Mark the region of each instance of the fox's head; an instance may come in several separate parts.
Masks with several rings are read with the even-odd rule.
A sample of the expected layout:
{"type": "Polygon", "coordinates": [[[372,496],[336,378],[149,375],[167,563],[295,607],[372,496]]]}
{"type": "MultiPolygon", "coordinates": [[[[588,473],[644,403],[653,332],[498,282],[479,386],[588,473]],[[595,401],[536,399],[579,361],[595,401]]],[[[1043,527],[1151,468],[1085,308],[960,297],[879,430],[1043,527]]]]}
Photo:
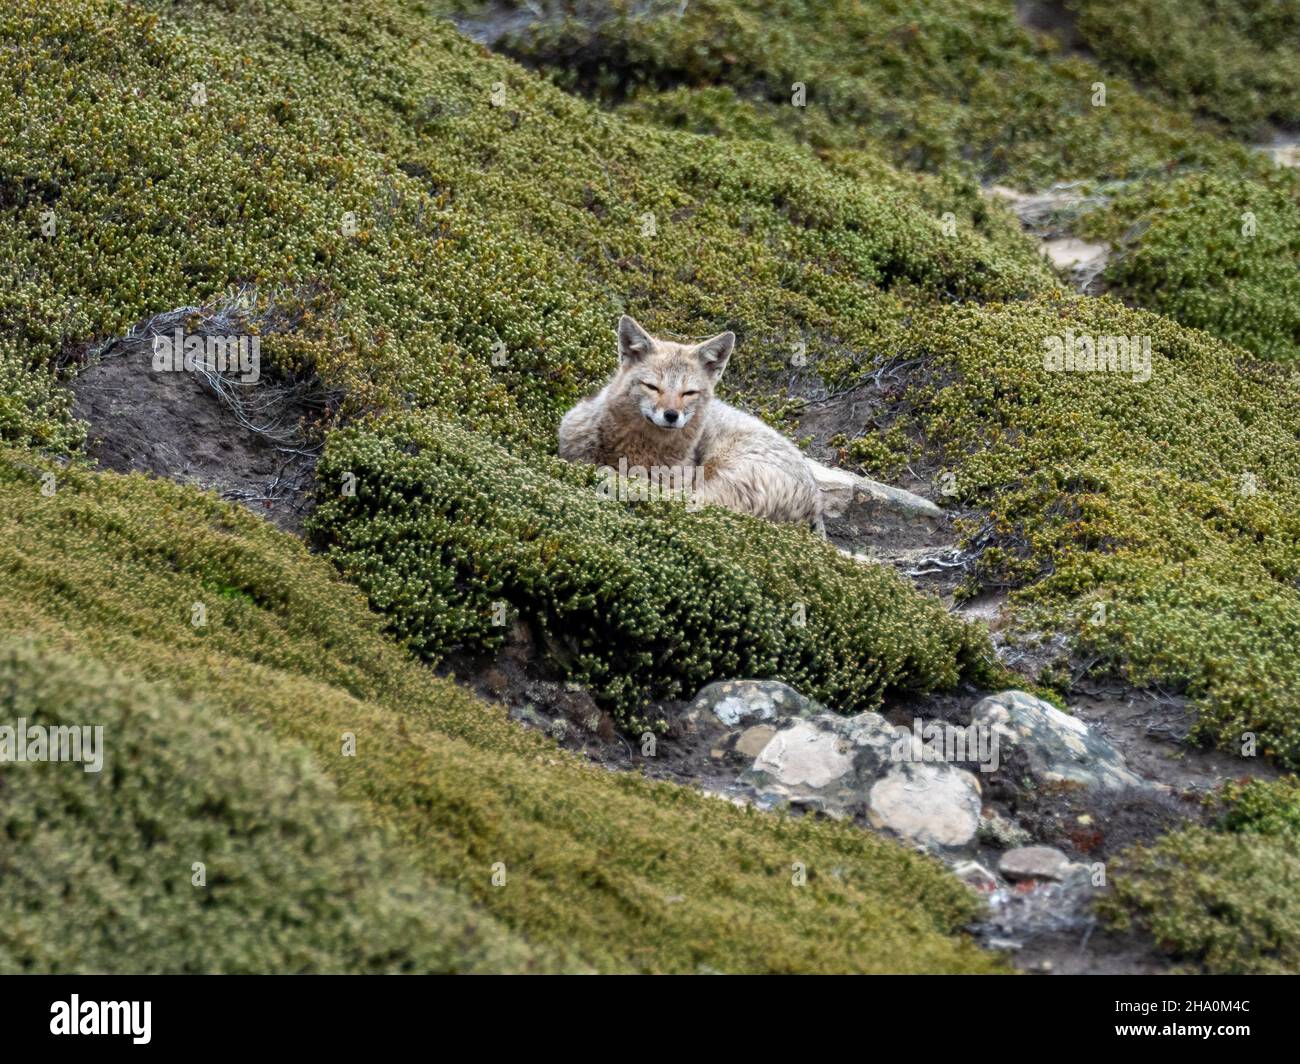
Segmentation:
{"type": "Polygon", "coordinates": [[[671,432],[682,429],[701,413],[713,395],[714,387],[721,375],[735,344],[735,335],[729,331],[697,344],[682,344],[653,337],[628,315],[620,318],[617,332],[619,345],[620,367],[610,390],[610,398],[626,415],[638,414],[660,429],[671,432]]]}

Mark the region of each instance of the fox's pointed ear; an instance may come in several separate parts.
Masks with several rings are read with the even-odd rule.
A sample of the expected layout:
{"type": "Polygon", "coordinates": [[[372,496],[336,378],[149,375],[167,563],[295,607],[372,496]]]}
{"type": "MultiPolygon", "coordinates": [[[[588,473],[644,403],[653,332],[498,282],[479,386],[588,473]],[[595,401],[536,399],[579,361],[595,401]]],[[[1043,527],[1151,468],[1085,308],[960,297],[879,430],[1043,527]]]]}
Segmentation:
{"type": "Polygon", "coordinates": [[[726,331],[696,346],[695,352],[703,368],[716,378],[722,373],[734,348],[736,337],[731,331],[726,331]]]}
{"type": "Polygon", "coordinates": [[[620,360],[624,362],[638,361],[651,351],[653,344],[653,338],[629,315],[622,315],[619,321],[617,330],[620,360]]]}

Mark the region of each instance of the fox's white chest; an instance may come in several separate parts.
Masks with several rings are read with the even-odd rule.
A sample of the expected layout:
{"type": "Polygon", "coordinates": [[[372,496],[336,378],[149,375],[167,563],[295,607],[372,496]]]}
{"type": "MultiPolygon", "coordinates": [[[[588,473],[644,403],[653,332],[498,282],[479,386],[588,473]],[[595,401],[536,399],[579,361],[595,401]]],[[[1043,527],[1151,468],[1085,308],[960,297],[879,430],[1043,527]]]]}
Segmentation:
{"type": "Polygon", "coordinates": [[[692,451],[696,433],[689,427],[679,430],[667,430],[651,428],[647,431],[639,428],[606,423],[600,434],[601,464],[617,466],[624,458],[629,466],[673,466],[685,464],[692,451]]]}

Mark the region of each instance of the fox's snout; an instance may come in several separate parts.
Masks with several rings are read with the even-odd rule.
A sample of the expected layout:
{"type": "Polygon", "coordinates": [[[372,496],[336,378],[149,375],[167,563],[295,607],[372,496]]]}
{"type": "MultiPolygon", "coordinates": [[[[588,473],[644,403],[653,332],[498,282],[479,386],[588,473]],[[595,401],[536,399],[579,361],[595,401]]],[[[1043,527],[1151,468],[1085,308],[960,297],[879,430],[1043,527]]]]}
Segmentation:
{"type": "Polygon", "coordinates": [[[685,410],[669,406],[657,407],[652,404],[648,404],[648,408],[642,410],[648,420],[659,427],[672,429],[684,426],[689,418],[689,413],[685,410]]]}

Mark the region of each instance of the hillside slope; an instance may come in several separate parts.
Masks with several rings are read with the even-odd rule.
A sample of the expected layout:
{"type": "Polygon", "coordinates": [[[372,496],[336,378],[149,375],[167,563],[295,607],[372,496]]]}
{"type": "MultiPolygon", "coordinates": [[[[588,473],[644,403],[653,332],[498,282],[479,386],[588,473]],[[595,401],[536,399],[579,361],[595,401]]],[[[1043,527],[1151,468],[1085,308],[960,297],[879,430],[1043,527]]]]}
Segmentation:
{"type": "Polygon", "coordinates": [[[954,934],[974,914],[974,899],[935,862],[845,824],[762,815],[692,791],[591,766],[419,666],[382,634],[358,593],[297,541],[236,507],[171,483],[51,467],[7,451],[0,461],[0,567],[6,591],[0,602],[6,717],[104,726],[107,758],[99,775],[68,764],[0,765],[0,820],[10,841],[0,859],[7,920],[0,932],[0,968],[7,970],[198,971],[595,969],[613,971],[992,971],[997,963],[954,934]],[[195,860],[207,864],[207,889],[189,885],[195,860]],[[46,472],[55,474],[53,495],[41,492],[46,472]]]}
{"type": "MultiPolygon", "coordinates": [[[[1000,966],[961,937],[975,902],[939,865],[846,825],[762,816],[686,790],[588,766],[427,668],[496,649],[516,616],[540,632],[547,669],[588,689],[627,726],[646,705],[737,674],[785,679],[849,712],[1001,676],[988,635],[888,572],[852,565],[811,535],[727,514],[598,502],[589,475],[554,459],[558,417],[613,368],[611,329],[621,311],[678,336],[739,334],[723,392],[793,434],[810,398],[870,395],[872,422],[846,422],[839,458],[914,469],[926,490],[965,514],[966,594],[1011,591],[1015,639],[1069,637],[1070,654],[1035,679],[1063,691],[1088,672],[1169,687],[1196,700],[1200,738],[1236,750],[1247,733],[1284,767],[1300,765],[1300,404],[1294,288],[1300,181],[1224,135],[1223,119],[1285,116],[1289,95],[1250,58],[1228,81],[1246,93],[1208,124],[1172,109],[1202,99],[1193,81],[1147,86],[1141,58],[1103,47],[1091,58],[1019,26],[1011,3],[773,4],[727,0],[526,19],[502,37],[483,4],[386,1],[334,7],[294,0],[17,0],[0,15],[0,476],[0,627],[11,708],[49,721],[97,714],[125,734],[116,754],[150,768],[81,779],[0,768],[0,815],[20,844],[0,858],[15,924],[0,941],[2,967],[233,970],[988,971],[1000,966]],[[308,546],[193,488],[87,471],[65,381],[129,331],[146,343],[163,313],[192,327],[210,306],[261,341],[262,383],[318,399],[318,503],[308,546]],[[1115,243],[1107,298],[1073,297],[984,184],[1086,181],[1095,209],[1070,223],[1115,243]],[[1045,354],[1079,337],[1150,345],[1149,365],[1065,370],[1045,354]],[[51,893],[74,898],[98,942],[87,953],[49,928],[51,893]],[[74,839],[111,828],[131,856],[108,870],[74,839]],[[206,894],[187,886],[198,849],[227,869],[206,894]],[[244,923],[276,929],[261,943],[226,933],[244,923]],[[158,924],[118,900],[150,898],[158,924]]],[[[1190,900],[1186,950],[1201,960],[1221,919],[1213,892],[1190,900]]],[[[1135,869],[1127,901],[1142,922],[1178,843],[1135,869]]],[[[1266,968],[1294,946],[1284,926],[1262,961],[1234,939],[1212,964],[1266,968]]]]}

